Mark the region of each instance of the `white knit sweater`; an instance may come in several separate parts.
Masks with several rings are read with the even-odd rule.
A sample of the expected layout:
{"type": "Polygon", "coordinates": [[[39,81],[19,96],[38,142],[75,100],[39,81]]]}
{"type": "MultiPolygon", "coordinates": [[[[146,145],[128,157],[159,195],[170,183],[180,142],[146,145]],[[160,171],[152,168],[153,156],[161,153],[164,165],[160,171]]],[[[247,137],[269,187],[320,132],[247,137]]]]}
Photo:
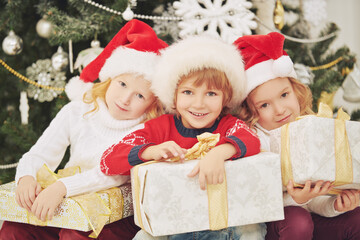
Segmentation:
{"type": "Polygon", "coordinates": [[[73,101],[69,103],[62,108],[36,143],[29,151],[23,155],[19,162],[16,173],[15,180],[17,184],[21,176],[30,175],[36,179],[36,173],[45,163],[53,171],[58,167],[64,156],[66,149],[70,144],[70,158],[65,167],[78,166],[81,168],[81,173],[73,176],[60,179],[65,185],[67,190],[67,197],[89,192],[97,191],[120,185],[128,181],[130,176],[106,176],[100,170],[100,160],[103,152],[112,145],[119,142],[124,136],[131,132],[143,127],[140,123],[144,118],[142,117],[132,120],[116,120],[110,114],[107,107],[103,101],[99,100],[99,111],[84,115],[87,112],[93,108],[93,105],[78,101],[73,101]]]}
{"type": "MultiPolygon", "coordinates": [[[[286,188],[283,187],[284,192],[283,194],[284,206],[300,206],[311,212],[318,214],[325,217],[333,217],[337,216],[341,214],[341,212],[336,211],[334,207],[334,203],[336,199],[336,196],[323,195],[323,196],[316,197],[303,204],[299,204],[295,202],[291,196],[286,192],[286,188]]],[[[270,151],[270,131],[266,130],[260,125],[256,123],[255,128],[261,143],[261,150],[270,151]]]]}

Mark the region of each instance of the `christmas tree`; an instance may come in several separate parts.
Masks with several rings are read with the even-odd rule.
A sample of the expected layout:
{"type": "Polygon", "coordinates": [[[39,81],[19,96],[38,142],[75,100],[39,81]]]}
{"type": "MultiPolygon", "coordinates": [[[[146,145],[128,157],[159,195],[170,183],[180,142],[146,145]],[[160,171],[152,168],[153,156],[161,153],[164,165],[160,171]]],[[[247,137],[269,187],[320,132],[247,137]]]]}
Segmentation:
{"type": "MultiPolygon", "coordinates": [[[[142,20],[153,26],[159,36],[170,44],[174,41],[187,35],[206,33],[219,36],[230,43],[240,36],[252,34],[264,34],[270,31],[276,31],[284,17],[280,1],[221,0],[203,1],[172,1],[168,0],[146,1],[126,0],[78,1],[74,0],[62,1],[31,0],[27,1],[14,0],[0,2],[0,38],[3,42],[0,58],[3,66],[0,70],[0,99],[2,106],[0,113],[0,184],[14,180],[16,162],[30,149],[56,114],[69,100],[63,89],[70,78],[76,76],[91,58],[96,56],[124,24],[128,20],[135,18],[142,20]]],[[[287,38],[285,45],[287,51],[299,68],[300,76],[313,90],[315,111],[319,99],[324,97],[324,93],[331,95],[338,89],[354,67],[355,57],[346,46],[334,52],[327,52],[328,47],[336,37],[337,28],[335,24],[329,24],[323,28],[318,37],[311,36],[311,30],[305,22],[301,1],[292,1],[298,3],[295,7],[284,4],[285,12],[291,12],[299,16],[295,21],[285,24],[281,31],[287,38]],[[310,38],[316,38],[310,43],[301,43],[310,38]]],[[[360,118],[354,111],[353,119],[360,118]]],[[[65,156],[63,162],[67,161],[69,156],[65,156]]]]}

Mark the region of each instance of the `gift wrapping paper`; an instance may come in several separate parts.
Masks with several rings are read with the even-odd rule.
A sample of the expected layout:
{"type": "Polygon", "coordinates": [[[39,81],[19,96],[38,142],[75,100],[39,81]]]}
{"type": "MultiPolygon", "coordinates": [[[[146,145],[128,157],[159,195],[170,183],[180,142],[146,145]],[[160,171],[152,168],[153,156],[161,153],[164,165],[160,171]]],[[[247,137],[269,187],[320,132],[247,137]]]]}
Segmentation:
{"type": "MultiPolygon", "coordinates": [[[[344,121],[346,131],[336,135],[334,130],[338,128],[338,120],[314,116],[306,116],[306,117],[288,124],[288,134],[284,134],[283,127],[271,131],[270,138],[270,147],[272,152],[279,153],[286,149],[289,154],[290,170],[292,172],[294,182],[298,184],[304,184],[306,180],[316,181],[321,180],[336,182],[335,189],[350,189],[348,188],[360,189],[360,122],[352,121],[344,121]],[[346,152],[346,147],[335,148],[336,144],[344,144],[348,144],[349,153],[346,152]],[[284,135],[288,135],[289,142],[288,147],[284,146],[284,135]],[[346,179],[341,181],[335,181],[338,179],[346,179]],[[345,162],[348,166],[342,166],[345,162]]],[[[289,169],[286,169],[283,175],[288,174],[289,169]]],[[[282,162],[285,161],[282,154],[282,162]]],[[[286,186],[286,181],[282,183],[286,186]]]]}
{"type": "MultiPolygon", "coordinates": [[[[173,234],[205,230],[209,229],[209,215],[211,215],[209,207],[212,203],[208,197],[207,191],[201,190],[198,181],[198,177],[190,178],[186,176],[195,166],[199,160],[191,160],[184,163],[159,162],[148,164],[139,165],[133,168],[131,172],[132,190],[133,194],[135,223],[153,236],[169,235],[173,234]]],[[[227,196],[226,224],[228,227],[284,219],[281,180],[280,158],[278,154],[264,152],[257,155],[225,162],[226,182],[227,192],[223,193],[227,196]]]]}
{"type": "MultiPolygon", "coordinates": [[[[0,219],[6,221],[10,221],[26,223],[42,226],[49,226],[72,229],[83,231],[91,231],[93,229],[89,220],[89,215],[86,214],[79,202],[87,198],[86,194],[64,199],[57,209],[55,214],[52,220],[44,222],[37,219],[34,215],[18,205],[15,199],[15,193],[16,185],[14,181],[0,186],[0,219]]],[[[98,192],[96,197],[100,197],[103,203],[110,209],[112,209],[111,214],[108,218],[107,224],[129,216],[133,215],[133,211],[131,191],[131,185],[129,183],[119,187],[120,191],[114,188],[115,191],[104,190],[98,192]]],[[[87,207],[93,211],[98,209],[90,203],[87,207]]]]}

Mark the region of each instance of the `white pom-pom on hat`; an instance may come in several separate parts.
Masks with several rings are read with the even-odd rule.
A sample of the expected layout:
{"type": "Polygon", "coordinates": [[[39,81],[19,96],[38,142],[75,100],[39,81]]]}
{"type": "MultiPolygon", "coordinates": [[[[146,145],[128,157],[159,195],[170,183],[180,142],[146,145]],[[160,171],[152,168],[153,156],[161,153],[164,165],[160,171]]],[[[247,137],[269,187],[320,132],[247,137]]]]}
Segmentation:
{"type": "Polygon", "coordinates": [[[65,87],[65,91],[68,97],[71,101],[75,101],[82,100],[85,93],[91,89],[94,83],[88,82],[87,83],[82,80],[81,80],[79,76],[74,76],[76,77],[71,78],[65,87]]]}

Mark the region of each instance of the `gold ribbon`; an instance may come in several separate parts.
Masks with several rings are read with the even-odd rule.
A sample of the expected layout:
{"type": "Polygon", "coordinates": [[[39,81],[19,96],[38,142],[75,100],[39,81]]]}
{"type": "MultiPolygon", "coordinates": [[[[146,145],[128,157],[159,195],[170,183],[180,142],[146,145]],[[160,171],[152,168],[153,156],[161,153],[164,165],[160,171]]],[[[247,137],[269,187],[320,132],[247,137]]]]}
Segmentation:
{"type": "MultiPolygon", "coordinates": [[[[346,131],[346,126],[345,121],[350,120],[349,115],[345,113],[342,109],[338,109],[337,117],[338,118],[334,119],[335,146],[335,165],[336,167],[335,180],[332,184],[336,186],[352,183],[353,181],[352,159],[346,131]]],[[[282,177],[283,185],[286,186],[289,180],[293,180],[293,175],[291,162],[290,157],[290,150],[289,123],[281,127],[281,165],[282,177]]],[[[333,113],[330,107],[320,102],[317,117],[329,118],[333,118],[333,113]]],[[[333,189],[330,193],[336,194],[342,191],[338,189],[333,189]]],[[[302,187],[305,185],[294,183],[294,187],[302,187]]],[[[296,120],[306,117],[307,116],[302,116],[296,120]]]]}
{"type": "MultiPolygon", "coordinates": [[[[71,197],[80,207],[84,213],[93,231],[88,237],[97,238],[105,224],[109,221],[112,222],[121,219],[123,214],[123,208],[119,208],[119,203],[116,201],[120,201],[120,206],[123,206],[124,202],[121,192],[120,188],[115,187],[110,189],[104,190],[97,193],[92,193],[79,195],[80,196],[71,197]],[[98,194],[98,193],[102,194],[103,193],[108,194],[109,204],[105,203],[98,194]]],[[[75,166],[71,167],[61,170],[59,170],[57,174],[52,171],[44,164],[42,168],[37,172],[37,179],[43,189],[49,186],[55,182],[60,178],[71,176],[77,173],[80,173],[80,168],[75,166]]],[[[38,219],[32,214],[28,214],[28,222],[32,224],[43,226],[47,225],[46,221],[44,222],[38,219]]]]}
{"type": "MultiPolygon", "coordinates": [[[[222,229],[228,227],[228,211],[227,188],[226,176],[224,173],[224,179],[223,183],[219,184],[207,184],[208,205],[209,217],[209,226],[210,230],[217,230],[222,229]]],[[[186,155],[186,160],[194,160],[205,156],[207,152],[211,150],[216,144],[219,140],[219,134],[204,133],[196,137],[199,142],[194,145],[191,149],[189,149],[186,155]]],[[[150,161],[133,167],[133,174],[134,184],[133,186],[135,190],[134,194],[135,202],[136,214],[138,221],[139,226],[144,229],[143,221],[142,220],[140,210],[140,181],[138,173],[140,167],[149,164],[158,163],[158,161],[150,161]]],[[[170,159],[170,161],[176,161],[179,159],[170,159]]]]}

